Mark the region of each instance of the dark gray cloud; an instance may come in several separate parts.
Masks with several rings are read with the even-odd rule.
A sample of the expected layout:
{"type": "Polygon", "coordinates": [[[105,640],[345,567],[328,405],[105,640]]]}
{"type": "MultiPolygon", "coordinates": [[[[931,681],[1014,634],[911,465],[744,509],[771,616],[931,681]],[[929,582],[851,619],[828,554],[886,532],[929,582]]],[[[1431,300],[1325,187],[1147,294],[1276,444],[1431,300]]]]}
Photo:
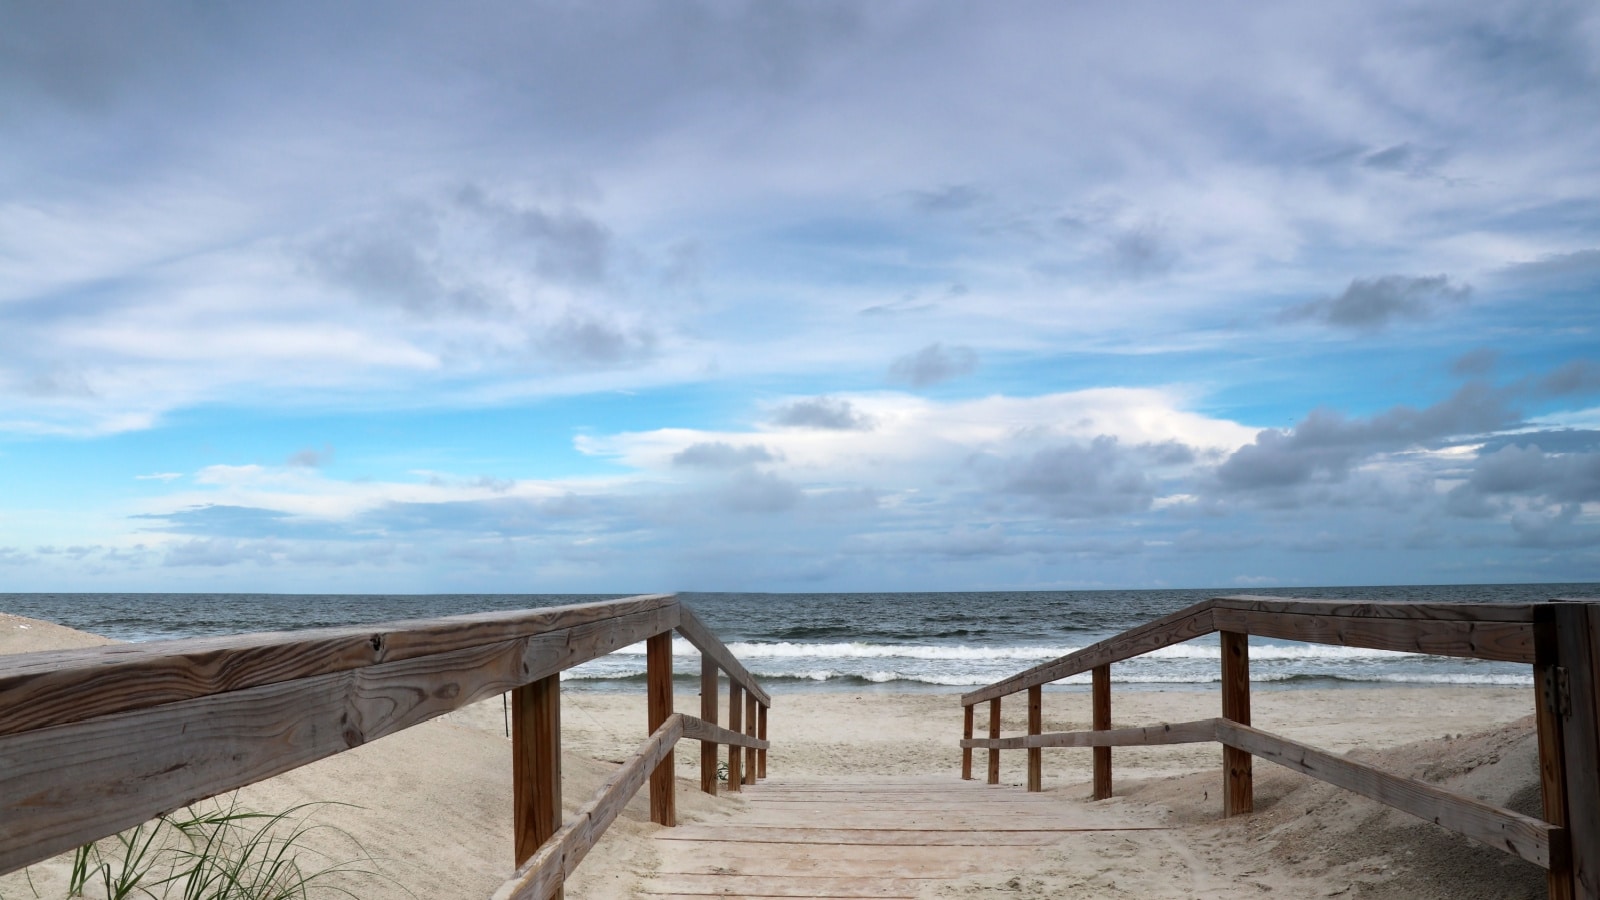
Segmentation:
{"type": "Polygon", "coordinates": [[[1500,353],[1492,348],[1480,347],[1463,354],[1451,362],[1450,369],[1451,374],[1466,377],[1484,376],[1492,372],[1499,360],[1500,353]]]}
{"type": "Polygon", "coordinates": [[[674,466],[714,469],[735,469],[755,464],[774,461],[775,457],[763,444],[745,445],[735,447],[727,442],[698,442],[673,455],[672,462],[674,466]]]}
{"type": "Polygon", "coordinates": [[[970,374],[977,369],[978,355],[972,348],[963,346],[947,346],[937,342],[910,354],[897,358],[890,366],[888,375],[891,381],[918,388],[932,385],[970,374]]]}
{"type": "Polygon", "coordinates": [[[1178,251],[1164,231],[1154,226],[1144,226],[1120,231],[1111,238],[1108,256],[1111,272],[1117,278],[1130,281],[1140,281],[1164,275],[1171,271],[1178,259],[1178,251]]]}
{"type": "Polygon", "coordinates": [[[870,416],[856,409],[849,401],[824,396],[794,401],[779,408],[775,413],[772,421],[780,426],[833,430],[871,430],[875,424],[870,416]]]}
{"type": "Polygon", "coordinates": [[[1227,491],[1293,487],[1317,480],[1341,481],[1355,463],[1373,454],[1429,444],[1448,437],[1483,434],[1512,427],[1522,416],[1511,407],[1508,392],[1474,381],[1440,403],[1421,409],[1401,405],[1367,419],[1353,419],[1333,410],[1318,408],[1289,430],[1270,429],[1259,432],[1254,441],[1231,454],[1217,469],[1218,484],[1227,491]]]}
{"type": "Polygon", "coordinates": [[[1499,510],[1489,501],[1516,496],[1538,499],[1553,505],[1581,504],[1600,500],[1600,452],[1550,453],[1535,444],[1506,446],[1479,455],[1466,482],[1452,489],[1448,499],[1448,509],[1458,515],[1477,517],[1493,514],[1499,510]]]}
{"type": "Polygon", "coordinates": [[[1049,447],[1021,457],[1003,458],[988,456],[976,458],[973,463],[982,478],[1001,494],[1022,498],[1059,518],[1088,518],[1142,512],[1150,508],[1161,487],[1154,473],[1158,466],[1184,464],[1193,458],[1193,450],[1177,443],[1123,445],[1114,437],[1101,435],[1086,443],[1049,447]]]}
{"type": "Polygon", "coordinates": [[[1360,155],[1358,164],[1365,169],[1399,174],[1414,178],[1432,177],[1438,175],[1438,167],[1449,155],[1442,150],[1419,148],[1408,142],[1394,145],[1360,155]]]}
{"type": "Polygon", "coordinates": [[[1591,394],[1600,391],[1600,364],[1583,358],[1566,363],[1539,380],[1537,386],[1539,391],[1547,396],[1560,397],[1591,394]]]}
{"type": "Polygon", "coordinates": [[[640,362],[653,356],[659,338],[648,328],[626,326],[595,312],[574,310],[568,313],[543,332],[536,342],[546,358],[562,363],[584,366],[612,366],[640,362]]]}
{"type": "Polygon", "coordinates": [[[1279,314],[1279,321],[1288,323],[1312,321],[1368,333],[1377,332],[1400,319],[1417,320],[1429,318],[1443,310],[1463,303],[1471,294],[1470,286],[1454,283],[1446,275],[1422,276],[1385,275],[1377,278],[1353,280],[1340,295],[1291,306],[1279,314]]]}
{"type": "Polygon", "coordinates": [[[505,243],[514,251],[531,250],[536,274],[552,282],[585,285],[597,284],[606,280],[611,265],[613,238],[609,228],[574,207],[550,209],[513,203],[491,197],[479,186],[469,186],[458,193],[457,200],[461,207],[488,220],[505,243]]]}

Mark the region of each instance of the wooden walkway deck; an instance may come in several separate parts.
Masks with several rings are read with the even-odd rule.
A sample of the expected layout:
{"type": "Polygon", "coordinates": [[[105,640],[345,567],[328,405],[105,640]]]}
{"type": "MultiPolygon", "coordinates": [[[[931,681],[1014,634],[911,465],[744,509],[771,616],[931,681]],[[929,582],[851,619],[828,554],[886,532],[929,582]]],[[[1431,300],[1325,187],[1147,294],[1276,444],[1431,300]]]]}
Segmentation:
{"type": "Polygon", "coordinates": [[[668,900],[706,897],[741,898],[910,898],[940,882],[980,875],[1002,875],[1014,872],[1074,832],[1148,830],[1156,826],[1086,817],[1080,805],[1049,794],[1030,794],[1018,787],[989,787],[975,781],[922,777],[816,782],[772,780],[743,788],[748,808],[724,822],[681,826],[657,834],[662,867],[645,885],[645,895],[668,900]]]}

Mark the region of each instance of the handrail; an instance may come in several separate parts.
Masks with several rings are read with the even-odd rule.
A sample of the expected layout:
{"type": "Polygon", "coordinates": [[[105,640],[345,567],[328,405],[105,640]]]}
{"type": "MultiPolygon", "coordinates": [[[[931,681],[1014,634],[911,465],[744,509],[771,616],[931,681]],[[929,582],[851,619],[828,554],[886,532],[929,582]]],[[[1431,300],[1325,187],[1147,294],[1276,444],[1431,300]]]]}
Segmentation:
{"type": "Polygon", "coordinates": [[[512,747],[517,795],[515,827],[519,867],[560,829],[559,673],[642,640],[647,646],[651,733],[675,735],[648,768],[653,819],[664,825],[675,824],[671,744],[682,737],[702,741],[703,788],[715,793],[716,745],[729,746],[729,772],[738,772],[741,756],[750,761],[739,780],[749,783],[764,774],[767,694],[723,644],[675,595],[659,594],[536,610],[488,613],[360,626],[119,645],[0,656],[0,875],[120,831],[164,812],[271,777],[501,693],[513,692],[512,747]],[[710,673],[710,721],[673,714],[671,636],[675,630],[701,651],[703,673],[710,673]],[[718,671],[730,677],[730,730],[714,723],[718,671]],[[734,711],[749,711],[750,727],[741,732],[734,711]]]}
{"type": "Polygon", "coordinates": [[[1600,900],[1600,601],[1566,600],[1537,604],[1463,604],[1324,601],[1252,596],[1214,597],[964,695],[963,778],[972,778],[972,750],[989,750],[988,783],[998,783],[1000,750],[1028,750],[1028,790],[1042,790],[1041,753],[1044,748],[1094,747],[1094,799],[1111,796],[1111,747],[1216,741],[1224,746],[1224,815],[1247,813],[1253,808],[1250,758],[1258,756],[1424,818],[1546,868],[1551,898],[1600,900]],[[1250,727],[1248,635],[1327,644],[1523,663],[1534,665],[1544,819],[1525,816],[1250,727]],[[1177,724],[1111,729],[1110,665],[1210,633],[1221,633],[1222,718],[1177,724]],[[1093,672],[1094,731],[1042,734],[1042,685],[1083,672],[1093,672]],[[1001,698],[1027,690],[1030,732],[1024,737],[1000,737],[1001,698]],[[989,702],[989,737],[974,737],[974,706],[989,702]]]}

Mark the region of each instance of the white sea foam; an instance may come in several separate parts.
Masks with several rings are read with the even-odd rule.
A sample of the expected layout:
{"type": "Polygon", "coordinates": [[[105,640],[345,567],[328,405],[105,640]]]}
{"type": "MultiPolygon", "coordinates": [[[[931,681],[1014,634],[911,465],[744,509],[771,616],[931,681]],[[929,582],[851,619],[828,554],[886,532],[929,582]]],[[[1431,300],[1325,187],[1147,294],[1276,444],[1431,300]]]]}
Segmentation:
{"type": "MultiPolygon", "coordinates": [[[[942,661],[1045,661],[1055,659],[1083,649],[1076,646],[997,646],[898,644],[880,644],[859,642],[807,643],[801,642],[732,642],[728,649],[741,660],[768,659],[884,659],[897,658],[942,661]]],[[[1374,649],[1310,644],[1255,644],[1250,647],[1251,661],[1350,661],[1415,657],[1419,654],[1374,649]]],[[[1220,650],[1216,645],[1180,644],[1155,650],[1145,655],[1149,659],[1190,660],[1220,660],[1220,650]]],[[[678,639],[674,641],[674,656],[693,657],[700,651],[686,640],[678,639]]],[[[646,647],[640,642],[617,652],[624,655],[643,655],[646,647]]]]}

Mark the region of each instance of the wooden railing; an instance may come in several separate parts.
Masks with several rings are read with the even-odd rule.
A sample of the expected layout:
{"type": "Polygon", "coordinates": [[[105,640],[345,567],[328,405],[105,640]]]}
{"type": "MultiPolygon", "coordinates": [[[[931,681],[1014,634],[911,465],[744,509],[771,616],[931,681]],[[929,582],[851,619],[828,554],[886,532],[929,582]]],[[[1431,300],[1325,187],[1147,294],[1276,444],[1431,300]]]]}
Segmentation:
{"type": "Polygon", "coordinates": [[[673,747],[680,738],[701,740],[701,789],[716,793],[717,745],[728,746],[729,790],[764,776],[768,695],[726,648],[674,595],[650,595],[599,603],[363,626],[120,645],[0,657],[0,875],[200,800],[268,778],[490,697],[511,691],[515,874],[494,896],[537,900],[560,895],[562,882],[647,779],[653,821],[675,825],[673,747]],[[649,740],[572,820],[561,822],[559,672],[641,641],[647,642],[649,740]],[[701,650],[701,718],[672,711],[672,633],[676,631],[701,650]],[[717,725],[718,672],[730,680],[729,726],[717,725]]]}
{"type": "Polygon", "coordinates": [[[1255,597],[1222,597],[1208,600],[964,695],[963,778],[972,779],[972,750],[988,749],[988,784],[998,784],[1001,750],[1027,749],[1027,790],[1042,790],[1042,749],[1061,747],[1093,747],[1093,798],[1111,797],[1111,747],[1216,741],[1223,745],[1223,815],[1250,813],[1253,807],[1252,757],[1259,757],[1374,799],[1525,859],[1547,870],[1549,896],[1558,900],[1600,900],[1600,603],[1574,600],[1522,605],[1474,604],[1350,603],[1255,597]],[[1542,820],[1504,809],[1250,727],[1249,635],[1326,644],[1530,664],[1533,668],[1543,807],[1542,820]],[[1110,665],[1215,632],[1221,633],[1221,717],[1183,723],[1112,729],[1110,665]],[[1042,685],[1083,672],[1092,672],[1092,731],[1042,734],[1042,685]],[[1028,692],[1028,735],[1001,737],[1001,700],[1024,690],[1028,692]],[[974,738],[975,706],[989,703],[988,738],[974,738]]]}

